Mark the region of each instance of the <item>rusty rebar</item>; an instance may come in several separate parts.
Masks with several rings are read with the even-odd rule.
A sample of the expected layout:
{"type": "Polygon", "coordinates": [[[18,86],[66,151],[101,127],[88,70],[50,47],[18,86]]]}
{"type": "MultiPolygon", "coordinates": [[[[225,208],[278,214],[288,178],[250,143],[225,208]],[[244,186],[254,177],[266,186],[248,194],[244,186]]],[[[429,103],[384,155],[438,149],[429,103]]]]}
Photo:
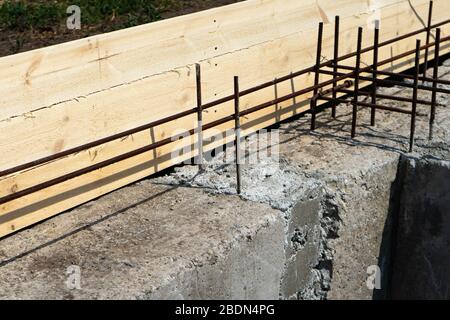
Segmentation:
{"type": "Polygon", "coordinates": [[[241,137],[240,109],[239,83],[239,77],[235,75],[234,80],[234,109],[235,131],[235,137],[236,135],[235,144],[235,157],[236,171],[237,185],[236,190],[237,188],[237,194],[241,194],[241,151],[240,147],[241,137]]]}
{"type": "MultiPolygon", "coordinates": [[[[413,80],[416,77],[413,75],[401,73],[397,73],[384,70],[377,70],[376,73],[378,75],[382,75],[390,77],[395,77],[409,79],[413,80]]],[[[420,82],[421,81],[433,83],[435,82],[438,84],[446,85],[450,85],[450,80],[440,79],[435,79],[431,77],[427,77],[425,78],[421,76],[419,78],[420,82]]],[[[350,70],[354,70],[354,67],[342,65],[338,65],[338,69],[350,70]]],[[[366,68],[362,70],[361,69],[361,73],[369,73],[373,74],[374,70],[366,68]]],[[[436,41],[435,43],[432,45],[436,45],[436,41]]]]}
{"type": "MultiPolygon", "coordinates": [[[[432,25],[433,7],[433,1],[430,1],[429,6],[428,19],[426,35],[426,44],[428,45],[430,42],[431,33],[432,29],[432,25]]],[[[429,52],[429,48],[428,47],[425,49],[424,60],[424,66],[423,77],[425,78],[427,77],[428,61],[429,52]]]]}
{"type": "Polygon", "coordinates": [[[197,104],[197,122],[198,120],[197,126],[198,152],[197,163],[201,172],[203,169],[203,129],[202,131],[203,123],[203,118],[202,95],[201,72],[201,68],[200,64],[196,64],[196,82],[197,104]]]}
{"type": "MultiPolygon", "coordinates": [[[[172,121],[185,117],[197,112],[197,108],[193,108],[146,124],[132,129],[128,130],[79,146],[48,156],[1,171],[0,176],[1,177],[28,169],[74,154],[132,135],[136,133],[144,131],[163,124],[172,121]]],[[[241,97],[276,84],[314,71],[314,66],[290,74],[251,88],[244,90],[240,93],[241,97]]],[[[339,74],[339,77],[335,80],[323,82],[317,86],[312,86],[298,91],[281,98],[273,100],[275,104],[291,99],[311,91],[315,88],[320,88],[331,84],[335,81],[340,81],[352,76],[352,73],[348,74],[339,74]]],[[[234,99],[234,95],[230,95],[202,105],[204,111],[215,106],[225,103],[234,99]]],[[[397,41],[407,38],[425,31],[421,29],[404,36],[397,37],[379,44],[379,48],[397,41]]],[[[408,56],[414,52],[409,51],[402,54],[397,55],[380,62],[379,66],[387,64],[408,56]]],[[[431,26],[434,28],[450,23],[449,19],[431,26]]],[[[354,53],[337,59],[340,61],[353,57],[354,53]]],[[[320,64],[322,68],[329,65],[333,61],[320,64]]],[[[450,36],[441,39],[441,43],[450,40],[450,36]]],[[[262,110],[262,108],[272,106],[265,103],[260,105],[262,110]]],[[[450,91],[436,89],[441,93],[449,93],[450,91]]],[[[368,72],[371,68],[361,69],[361,72],[368,72]]],[[[363,53],[369,51],[371,47],[362,50],[363,53]]],[[[441,83],[441,79],[438,83],[441,83]]]]}
{"type": "Polygon", "coordinates": [[[419,81],[420,65],[420,53],[421,41],[417,39],[416,43],[416,47],[415,68],[415,77],[413,86],[412,109],[411,123],[410,144],[409,152],[413,151],[414,142],[415,138],[416,120],[417,110],[418,86],[419,81]]]}
{"type": "MultiPolygon", "coordinates": [[[[396,86],[401,86],[410,88],[414,88],[414,84],[407,83],[400,81],[385,79],[381,79],[377,78],[376,80],[371,77],[359,76],[360,80],[369,82],[376,81],[379,85],[396,86]]],[[[450,94],[450,90],[439,87],[435,88],[423,85],[419,85],[417,89],[431,92],[435,92],[439,93],[450,94]]],[[[338,79],[342,80],[348,78],[355,78],[355,73],[354,71],[348,74],[344,73],[338,73],[338,79]]],[[[320,70],[321,73],[333,76],[335,72],[326,70],[320,70]]],[[[439,83],[439,81],[436,82],[439,83]]]]}
{"type": "Polygon", "coordinates": [[[311,99],[317,98],[315,99],[322,97],[342,91],[354,85],[354,82],[350,80],[346,80],[345,82],[334,87],[324,90],[320,90],[318,94],[311,99]]]}
{"type": "MultiPolygon", "coordinates": [[[[360,101],[358,101],[357,104],[359,106],[369,108],[376,108],[377,110],[381,110],[390,111],[403,114],[411,115],[411,111],[409,110],[394,107],[386,106],[378,104],[374,105],[373,104],[360,101]]],[[[354,104],[354,101],[341,98],[337,98],[336,100],[340,103],[348,104],[354,104]]],[[[331,102],[333,99],[329,97],[320,97],[317,99],[331,102]]]]}
{"type": "Polygon", "coordinates": [[[357,49],[356,62],[355,71],[354,92],[353,103],[352,122],[351,137],[355,139],[356,133],[357,120],[358,110],[359,87],[360,75],[361,53],[362,48],[362,44],[363,28],[359,26],[358,30],[357,49]]]}
{"type": "MultiPolygon", "coordinates": [[[[336,74],[338,70],[337,67],[339,56],[339,49],[340,27],[340,17],[336,15],[335,20],[334,42],[334,47],[333,66],[333,70],[336,74]]],[[[337,105],[334,101],[332,107],[332,117],[336,119],[336,109],[337,105]]],[[[333,76],[333,87],[337,86],[336,76],[333,76]]],[[[333,98],[336,99],[337,97],[337,91],[333,91],[333,98]]]]}
{"type": "MultiPolygon", "coordinates": [[[[376,83],[378,67],[379,39],[379,27],[380,23],[378,19],[375,23],[374,34],[374,42],[373,63],[373,67],[372,65],[373,71],[372,76],[374,80],[372,83],[373,89],[372,87],[371,103],[375,105],[376,104],[377,94],[377,81],[376,83]]],[[[372,108],[371,113],[371,126],[375,126],[376,116],[376,108],[372,108]]]]}
{"type": "MultiPolygon", "coordinates": [[[[412,99],[410,98],[393,95],[383,94],[377,93],[377,98],[382,99],[391,100],[395,101],[412,103],[412,99]]],[[[423,105],[431,106],[433,104],[429,101],[424,100],[420,99],[417,99],[417,103],[423,105]]],[[[340,89],[337,91],[347,94],[352,94],[355,93],[351,90],[344,89],[340,89]]],[[[366,96],[371,97],[372,93],[373,92],[363,91],[360,90],[359,93],[366,96]]]]}
{"type": "MultiPolygon", "coordinates": [[[[46,157],[17,166],[0,172],[0,177],[44,164],[57,159],[86,150],[116,140],[141,132],[195,113],[199,114],[200,106],[202,111],[232,100],[268,87],[276,84],[317,70],[317,65],[242,91],[236,90],[233,95],[218,99],[203,105],[198,99],[196,108],[190,109],[168,117],[113,135],[46,157]]],[[[0,198],[0,204],[8,202],[79,176],[138,155],[173,142],[174,136],[165,139],[90,166],[64,175],[0,198]]],[[[371,72],[371,67],[352,71],[348,74],[332,72],[333,79],[318,84],[253,107],[241,112],[235,110],[235,114],[228,116],[205,125],[199,125],[197,129],[192,129],[186,132],[191,135],[206,130],[260,110],[273,105],[296,97],[312,91],[316,91],[331,84],[350,78],[358,77],[359,80],[372,80],[359,75],[363,72],[371,72]]],[[[342,61],[357,56],[374,49],[374,47],[368,47],[327,62],[319,63],[319,67],[338,66],[335,60],[342,61]]],[[[446,81],[422,77],[433,84],[432,88],[415,85],[415,90],[421,89],[430,91],[434,93],[450,93],[450,91],[437,87],[437,85],[446,81]]],[[[379,48],[421,33],[429,29],[425,28],[389,40],[378,44],[379,48]]],[[[399,112],[407,114],[411,112],[395,108],[353,101],[354,105],[399,112]]],[[[378,67],[405,57],[417,52],[417,47],[416,50],[409,51],[379,62],[378,67]]],[[[419,47],[419,55],[421,50],[436,46],[450,39],[450,37],[446,37],[434,43],[419,47]]],[[[449,19],[431,26],[431,29],[450,23],[449,19]]],[[[323,97],[319,99],[330,101],[329,98],[323,97]]],[[[419,80],[418,71],[414,77],[419,80]]],[[[381,83],[376,78],[375,84],[381,83]]],[[[420,103],[416,96],[414,100],[420,103]]],[[[362,93],[358,89],[354,92],[362,93]]],[[[382,73],[378,70],[377,75],[382,73]]],[[[342,99],[335,99],[336,102],[342,99]]]]}

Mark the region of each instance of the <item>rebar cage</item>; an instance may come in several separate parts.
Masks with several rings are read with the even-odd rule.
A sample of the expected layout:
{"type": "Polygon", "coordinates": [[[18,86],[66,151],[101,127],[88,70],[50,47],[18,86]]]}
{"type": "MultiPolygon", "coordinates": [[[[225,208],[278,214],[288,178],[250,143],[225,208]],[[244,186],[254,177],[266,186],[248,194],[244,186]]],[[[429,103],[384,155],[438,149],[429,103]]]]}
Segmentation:
{"type": "MultiPolygon", "coordinates": [[[[408,151],[413,151],[416,122],[416,109],[418,104],[430,106],[430,126],[429,139],[433,139],[433,126],[435,121],[437,93],[450,94],[450,90],[438,87],[439,84],[450,85],[450,81],[439,79],[438,74],[441,45],[450,40],[450,37],[441,38],[441,27],[450,23],[450,19],[432,25],[433,1],[429,5],[428,24],[425,28],[379,43],[379,23],[374,27],[374,45],[362,49],[363,28],[358,28],[357,51],[344,55],[339,55],[340,19],[338,15],[335,20],[334,55],[331,61],[322,62],[323,23],[319,23],[316,63],[310,67],[245,90],[240,90],[238,76],[234,77],[234,94],[208,103],[202,103],[202,85],[200,64],[196,64],[196,79],[197,105],[192,109],[107,137],[8,169],[0,172],[0,177],[16,173],[95,147],[132,135],[193,114],[197,114],[198,127],[186,131],[184,136],[198,135],[198,151],[197,162],[201,170],[203,165],[203,132],[230,121],[235,122],[235,143],[236,153],[235,162],[237,169],[237,193],[241,193],[241,153],[240,149],[241,135],[241,118],[247,115],[308,93],[313,93],[310,100],[311,130],[316,130],[317,101],[322,100],[330,103],[332,117],[336,117],[337,104],[351,102],[353,106],[351,137],[355,138],[358,119],[358,107],[371,108],[371,126],[375,125],[377,109],[411,115],[410,147],[408,151]],[[241,111],[240,106],[240,98],[258,91],[309,73],[314,73],[314,85],[241,111]],[[417,35],[426,33],[426,43],[417,40],[415,49],[397,55],[385,60],[379,61],[378,54],[380,48],[417,35]],[[414,75],[392,73],[379,70],[380,67],[415,54],[414,75]],[[234,113],[210,123],[203,124],[203,113],[209,109],[230,101],[234,101],[234,113]],[[413,89],[412,98],[397,97],[378,93],[377,89],[384,85],[394,85],[413,89]],[[411,110],[402,109],[378,104],[377,99],[388,99],[411,103],[411,110]],[[435,51],[433,73],[431,77],[427,77],[427,66],[429,62],[429,50],[433,46],[435,51]],[[373,65],[361,67],[361,55],[369,52],[373,53],[373,65]],[[431,101],[426,101],[418,99],[419,90],[432,92],[431,101]],[[413,80],[413,84],[389,79],[380,79],[380,77],[398,76],[413,80]],[[340,63],[351,58],[356,58],[356,66],[348,66],[340,63]],[[360,88],[363,80],[371,84],[371,91],[365,91],[360,88]],[[422,52],[424,52],[424,70],[422,75],[420,69],[422,52]],[[360,101],[360,96],[368,96],[372,99],[370,103],[360,101]],[[330,80],[320,81],[320,74],[332,76],[330,80]],[[432,30],[436,31],[435,41],[431,42],[432,30]],[[350,95],[351,100],[344,99],[350,95]]],[[[0,198],[0,205],[9,202],[121,161],[158,148],[173,142],[180,134],[129,152],[16,192],[0,198]]]]}

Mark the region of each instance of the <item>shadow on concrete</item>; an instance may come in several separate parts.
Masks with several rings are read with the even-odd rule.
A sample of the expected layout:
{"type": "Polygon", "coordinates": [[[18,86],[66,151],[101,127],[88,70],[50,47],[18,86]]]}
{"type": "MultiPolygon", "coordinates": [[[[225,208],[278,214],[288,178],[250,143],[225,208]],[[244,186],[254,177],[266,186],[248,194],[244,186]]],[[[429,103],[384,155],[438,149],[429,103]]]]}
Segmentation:
{"type": "Polygon", "coordinates": [[[391,195],[389,215],[385,225],[378,263],[382,273],[382,289],[374,291],[373,299],[440,300],[446,300],[450,299],[450,204],[450,166],[448,162],[430,159],[415,159],[404,156],[399,162],[397,177],[391,188],[391,195]]]}
{"type": "Polygon", "coordinates": [[[396,241],[398,229],[398,215],[401,208],[401,201],[406,167],[402,164],[401,160],[398,166],[396,178],[391,187],[388,213],[382,236],[382,240],[378,257],[378,263],[381,273],[381,287],[374,289],[372,298],[375,300],[388,300],[392,299],[392,289],[393,271],[396,253],[396,241]]]}
{"type": "MultiPolygon", "coordinates": [[[[183,186],[181,185],[175,185],[177,186],[172,186],[167,189],[135,203],[133,203],[119,210],[106,215],[99,219],[87,223],[81,227],[77,228],[51,240],[45,242],[29,250],[23,252],[13,257],[0,261],[0,268],[14,262],[19,259],[23,258],[39,250],[52,245],[69,237],[88,229],[93,226],[97,225],[121,214],[123,214],[132,209],[159,197],[165,194],[175,190],[183,186]]],[[[173,170],[174,169],[168,169],[159,173],[159,175],[162,175],[173,170]]],[[[39,224],[44,222],[47,220],[54,218],[55,217],[50,218],[39,222],[39,224]]],[[[13,237],[15,235],[13,234],[6,237],[5,239],[9,237],[13,237]]],[[[27,227],[27,229],[34,227],[34,225],[27,227]]],[[[198,174],[191,179],[194,180],[198,174]]],[[[65,214],[64,212],[59,215],[65,214]]]]}

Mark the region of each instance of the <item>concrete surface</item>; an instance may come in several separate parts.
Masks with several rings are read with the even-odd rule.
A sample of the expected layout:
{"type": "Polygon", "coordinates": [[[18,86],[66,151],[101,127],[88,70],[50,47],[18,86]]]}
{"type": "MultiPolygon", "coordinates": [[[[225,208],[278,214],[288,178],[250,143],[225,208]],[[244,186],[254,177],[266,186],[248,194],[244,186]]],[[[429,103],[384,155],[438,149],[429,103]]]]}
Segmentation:
{"type": "MultiPolygon", "coordinates": [[[[199,173],[196,166],[185,165],[164,176],[149,179],[111,194],[0,241],[0,298],[137,299],[172,298],[178,299],[207,298],[259,299],[266,298],[297,299],[368,299],[390,297],[392,266],[397,265],[393,238],[403,227],[396,226],[400,192],[407,178],[398,165],[405,159],[415,159],[419,162],[432,160],[446,163],[450,160],[449,141],[450,119],[448,97],[439,94],[435,140],[428,141],[428,106],[419,106],[415,152],[407,155],[410,119],[407,115],[378,111],[376,127],[369,127],[369,111],[361,109],[357,139],[350,139],[351,105],[339,105],[337,119],[331,119],[328,110],[318,116],[318,128],[313,134],[309,130],[309,116],[279,125],[279,140],[266,148],[255,135],[246,140],[248,160],[257,152],[272,151],[257,161],[243,165],[243,193],[239,198],[235,194],[235,170],[232,147],[208,161],[203,172],[199,173]],[[81,266],[81,289],[69,290],[65,284],[69,265],[81,266]],[[382,289],[370,289],[366,284],[369,266],[379,266],[382,273],[382,289]]],[[[411,91],[393,87],[382,91],[410,97],[411,91]]],[[[441,68],[441,74],[449,80],[450,64],[441,68]]],[[[410,108],[408,104],[379,101],[384,104],[410,108]]],[[[440,238],[447,239],[450,228],[442,228],[440,238]]],[[[441,200],[448,205],[448,193],[441,200]]]]}
{"type": "MultiPolygon", "coordinates": [[[[309,117],[286,123],[277,128],[280,133],[277,157],[260,159],[257,164],[243,165],[243,198],[256,202],[266,203],[283,212],[286,217],[286,242],[289,249],[280,291],[282,298],[317,299],[358,299],[389,298],[391,289],[392,245],[396,204],[399,188],[398,183],[404,179],[398,173],[400,159],[405,158],[450,160],[449,138],[450,122],[448,103],[450,97],[439,94],[438,99],[437,117],[433,141],[428,140],[428,106],[419,106],[414,153],[409,154],[410,116],[378,111],[376,127],[369,127],[370,112],[366,109],[360,109],[358,135],[354,140],[349,138],[352,107],[348,105],[339,105],[337,119],[332,120],[328,112],[318,115],[318,128],[313,134],[309,130],[309,117]],[[381,268],[381,289],[369,289],[367,285],[368,269],[371,265],[381,268]],[[299,238],[302,243],[300,247],[296,243],[299,238]]],[[[217,194],[235,193],[235,168],[231,160],[235,151],[231,148],[209,162],[205,172],[195,177],[198,168],[191,166],[179,167],[172,175],[156,179],[158,183],[206,188],[217,194]]],[[[381,93],[412,97],[412,91],[397,87],[379,89],[381,93]]],[[[256,145],[261,145],[255,136],[247,140],[247,156],[251,158],[256,145]]],[[[409,109],[411,104],[380,100],[379,103],[409,109]]],[[[449,79],[450,68],[447,62],[440,70],[442,78],[449,79]]],[[[429,94],[421,92],[418,97],[430,100],[429,94]]],[[[444,201],[450,200],[448,195],[444,201]]]]}

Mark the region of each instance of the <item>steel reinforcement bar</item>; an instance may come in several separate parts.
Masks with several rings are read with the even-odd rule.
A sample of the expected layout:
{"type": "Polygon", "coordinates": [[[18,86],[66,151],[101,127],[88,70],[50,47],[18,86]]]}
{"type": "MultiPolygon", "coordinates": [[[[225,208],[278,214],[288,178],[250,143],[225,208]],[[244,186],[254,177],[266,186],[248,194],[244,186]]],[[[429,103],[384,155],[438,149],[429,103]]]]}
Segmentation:
{"type": "MultiPolygon", "coordinates": [[[[239,90],[239,77],[234,77],[234,91],[232,95],[203,104],[202,100],[201,75],[200,65],[196,63],[197,106],[193,108],[171,116],[113,135],[5,170],[0,171],[0,178],[9,175],[54,161],[64,157],[126,137],[193,114],[197,114],[198,126],[185,132],[189,137],[197,133],[199,142],[199,149],[198,162],[201,169],[203,162],[203,132],[207,130],[231,121],[235,122],[236,143],[237,191],[241,193],[241,178],[239,146],[240,140],[240,118],[263,109],[308,93],[313,92],[311,103],[312,123],[311,128],[315,130],[316,103],[319,99],[332,102],[332,114],[335,118],[337,104],[349,101],[337,97],[338,92],[353,96],[354,111],[352,122],[352,138],[356,133],[357,106],[372,107],[372,126],[375,122],[375,110],[380,109],[412,115],[411,151],[413,145],[415,122],[415,106],[419,103],[431,106],[431,128],[434,121],[436,101],[436,93],[443,93],[450,94],[450,90],[439,88],[437,84],[449,84],[449,81],[439,80],[437,71],[439,56],[439,49],[442,43],[449,41],[450,37],[441,38],[437,36],[435,42],[430,43],[430,36],[433,29],[437,29],[440,35],[439,27],[450,23],[450,19],[431,25],[432,2],[430,2],[429,22],[428,27],[379,43],[378,25],[375,29],[375,44],[366,48],[361,48],[362,38],[362,27],[358,33],[358,49],[354,52],[339,57],[339,17],[336,17],[335,40],[335,47],[333,60],[320,63],[323,31],[323,23],[319,23],[319,34],[316,65],[242,91],[239,90]],[[315,72],[315,78],[314,85],[244,110],[240,111],[240,98],[255,92],[292,79],[311,72],[315,72]],[[415,89],[413,99],[403,98],[403,101],[413,103],[413,111],[377,105],[376,98],[392,98],[385,95],[376,95],[376,88],[378,84],[383,85],[401,85],[415,89]],[[382,61],[378,61],[378,48],[427,32],[427,42],[422,46],[418,40],[416,49],[403,53],[382,61]],[[392,74],[386,71],[378,71],[379,67],[407,57],[416,54],[414,76],[398,74],[392,74]],[[235,113],[207,124],[203,124],[203,112],[214,107],[230,101],[234,101],[235,113]],[[423,76],[419,77],[420,53],[425,50],[425,60],[428,64],[428,51],[431,46],[435,47],[435,69],[432,78],[428,78],[425,71],[423,76]],[[360,68],[361,55],[370,51],[374,51],[374,64],[368,67],[360,68]],[[414,80],[414,84],[407,84],[396,81],[376,78],[378,75],[389,76],[397,75],[414,80]],[[426,90],[432,92],[432,102],[417,99],[417,90],[426,90]],[[372,82],[375,89],[371,92],[359,91],[360,80],[372,82]],[[356,67],[343,66],[338,63],[356,57],[357,63],[356,67]],[[359,102],[357,97],[361,94],[372,95],[372,103],[359,102]],[[332,75],[333,79],[320,82],[320,73],[332,75]],[[419,80],[433,83],[431,87],[417,84],[419,80]],[[372,77],[361,76],[362,73],[371,73],[372,77]],[[323,88],[331,85],[333,87],[324,91],[323,88]],[[343,74],[339,69],[351,71],[343,74]],[[332,68],[332,71],[323,70],[323,68],[332,68]],[[355,90],[348,90],[353,86],[355,90]]],[[[177,135],[81,169],[16,192],[0,198],[0,205],[74,178],[155,149],[176,141],[177,135]]],[[[430,139],[433,131],[430,130],[430,139]]]]}

